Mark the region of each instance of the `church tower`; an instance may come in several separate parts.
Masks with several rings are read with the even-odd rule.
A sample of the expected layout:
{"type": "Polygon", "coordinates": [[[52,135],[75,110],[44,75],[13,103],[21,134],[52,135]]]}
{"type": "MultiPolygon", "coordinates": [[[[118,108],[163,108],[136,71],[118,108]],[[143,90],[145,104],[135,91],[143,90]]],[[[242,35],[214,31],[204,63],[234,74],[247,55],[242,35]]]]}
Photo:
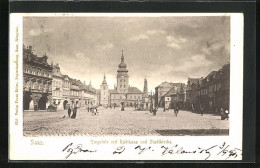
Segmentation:
{"type": "Polygon", "coordinates": [[[144,97],[148,97],[148,92],[147,79],[145,77],[144,82],[144,90],[143,88],[144,97]]]}
{"type": "Polygon", "coordinates": [[[124,58],[123,51],[122,49],[121,63],[118,65],[119,69],[117,71],[117,91],[120,93],[126,93],[128,92],[129,82],[128,70],[126,69],[127,65],[124,62],[124,58]]]}
{"type": "Polygon", "coordinates": [[[108,85],[106,81],[106,77],[104,74],[104,78],[101,86],[100,87],[100,104],[104,106],[107,106],[109,103],[109,94],[108,85]]]}

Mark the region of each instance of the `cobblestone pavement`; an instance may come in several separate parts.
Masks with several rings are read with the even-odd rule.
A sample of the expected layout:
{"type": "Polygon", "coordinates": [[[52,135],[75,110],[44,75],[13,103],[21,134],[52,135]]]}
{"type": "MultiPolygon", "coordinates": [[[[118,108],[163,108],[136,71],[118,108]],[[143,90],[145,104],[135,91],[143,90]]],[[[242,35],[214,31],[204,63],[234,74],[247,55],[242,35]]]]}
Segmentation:
{"type": "Polygon", "coordinates": [[[130,135],[134,136],[159,135],[169,136],[196,135],[228,135],[229,121],[225,120],[220,120],[220,116],[216,116],[211,114],[205,114],[202,116],[198,114],[187,111],[179,111],[179,116],[175,118],[173,110],[163,112],[163,109],[159,109],[156,116],[154,116],[148,111],[136,111],[132,108],[126,108],[125,111],[120,111],[120,108],[110,109],[99,108],[99,115],[94,116],[85,109],[78,109],[77,118],[73,119],[69,118],[66,110],[55,112],[24,112],[24,125],[23,123],[24,136],[100,136],[113,135],[117,136],[130,135]]]}

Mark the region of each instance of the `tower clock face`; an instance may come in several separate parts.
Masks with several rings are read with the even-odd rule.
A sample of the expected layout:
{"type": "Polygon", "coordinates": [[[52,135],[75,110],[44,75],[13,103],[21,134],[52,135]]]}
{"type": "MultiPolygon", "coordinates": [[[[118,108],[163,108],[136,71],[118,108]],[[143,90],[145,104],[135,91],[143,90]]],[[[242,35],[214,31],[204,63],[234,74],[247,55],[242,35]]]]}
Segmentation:
{"type": "Polygon", "coordinates": [[[121,76],[121,80],[124,80],[124,76],[121,76]]]}

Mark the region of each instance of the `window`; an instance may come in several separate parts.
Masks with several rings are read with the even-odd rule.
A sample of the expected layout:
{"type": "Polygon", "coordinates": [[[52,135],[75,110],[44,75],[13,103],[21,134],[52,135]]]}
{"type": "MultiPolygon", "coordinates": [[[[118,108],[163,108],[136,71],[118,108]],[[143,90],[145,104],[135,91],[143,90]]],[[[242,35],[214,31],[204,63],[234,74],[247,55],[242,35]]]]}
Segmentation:
{"type": "Polygon", "coordinates": [[[124,87],[125,89],[125,84],[124,87]]]}

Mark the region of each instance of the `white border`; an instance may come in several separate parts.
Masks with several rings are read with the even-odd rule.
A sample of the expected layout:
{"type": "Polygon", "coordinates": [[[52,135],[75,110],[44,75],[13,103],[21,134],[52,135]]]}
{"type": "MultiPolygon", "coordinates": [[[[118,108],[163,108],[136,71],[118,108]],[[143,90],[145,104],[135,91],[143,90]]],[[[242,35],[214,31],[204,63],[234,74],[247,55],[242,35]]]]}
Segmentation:
{"type": "MultiPolygon", "coordinates": [[[[67,13],[63,14],[59,13],[32,13],[28,14],[22,13],[12,13],[10,16],[10,34],[9,38],[10,42],[9,53],[9,79],[10,83],[9,96],[9,160],[65,160],[65,153],[61,150],[71,142],[77,144],[81,143],[90,149],[95,149],[102,152],[93,153],[91,154],[81,153],[70,157],[71,160],[202,160],[206,155],[197,154],[175,155],[167,155],[161,156],[161,145],[153,145],[155,152],[148,152],[138,156],[137,152],[132,148],[137,145],[125,145],[127,150],[123,153],[119,155],[113,155],[112,152],[121,144],[113,145],[90,145],[90,139],[103,140],[118,140],[122,139],[135,140],[143,140],[147,139],[162,140],[171,140],[176,144],[178,144],[186,149],[193,149],[199,147],[210,147],[210,145],[221,145],[224,141],[232,147],[242,149],[243,103],[243,28],[244,19],[242,13],[181,13],[179,14],[173,13],[89,13],[85,14],[81,13],[67,13]],[[56,17],[142,17],[166,17],[189,16],[231,16],[231,22],[230,65],[231,63],[230,98],[230,132],[229,136],[188,136],[182,137],[178,136],[168,137],[159,136],[145,137],[105,137],[98,137],[94,138],[90,137],[34,137],[36,138],[23,137],[23,115],[22,106],[23,88],[22,84],[23,79],[22,72],[22,60],[23,16],[56,17]],[[18,115],[15,115],[15,86],[16,82],[19,82],[18,95],[19,104],[18,115]],[[19,47],[18,68],[19,73],[18,80],[15,79],[16,71],[16,54],[15,49],[17,43],[19,47]],[[32,139],[36,141],[39,140],[44,142],[44,145],[34,146],[30,145],[32,139]],[[16,33],[16,27],[18,27],[19,38],[18,42],[15,41],[16,33]],[[18,119],[18,125],[15,125],[15,119],[18,119]]],[[[210,160],[223,160],[226,158],[219,156],[211,156],[210,160]]],[[[231,158],[235,160],[241,160],[242,156],[240,155],[236,158],[231,158]]]]}

